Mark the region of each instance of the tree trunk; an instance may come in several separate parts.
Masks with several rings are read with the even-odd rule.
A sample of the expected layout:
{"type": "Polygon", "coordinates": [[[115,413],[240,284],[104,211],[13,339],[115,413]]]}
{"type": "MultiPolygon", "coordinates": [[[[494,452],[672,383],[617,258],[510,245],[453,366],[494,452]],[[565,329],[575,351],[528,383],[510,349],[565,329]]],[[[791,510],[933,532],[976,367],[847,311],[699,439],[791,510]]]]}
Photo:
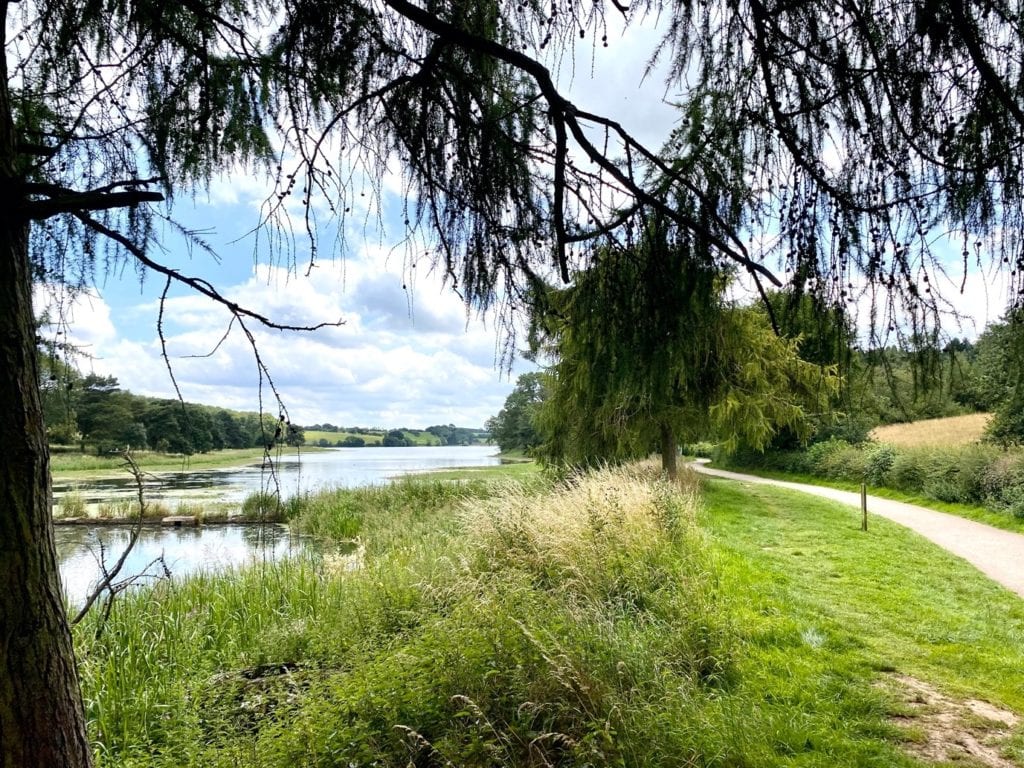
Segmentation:
{"type": "Polygon", "coordinates": [[[51,515],[48,452],[38,387],[35,326],[31,300],[32,286],[26,223],[17,219],[17,163],[5,61],[0,58],[0,452],[0,698],[0,765],[4,768],[80,768],[92,764],[70,632],[58,579],[51,515]]]}
{"type": "Polygon", "coordinates": [[[675,481],[678,476],[677,457],[678,447],[673,428],[667,423],[662,423],[660,430],[661,432],[661,445],[662,469],[665,474],[670,480],[675,481]]]}

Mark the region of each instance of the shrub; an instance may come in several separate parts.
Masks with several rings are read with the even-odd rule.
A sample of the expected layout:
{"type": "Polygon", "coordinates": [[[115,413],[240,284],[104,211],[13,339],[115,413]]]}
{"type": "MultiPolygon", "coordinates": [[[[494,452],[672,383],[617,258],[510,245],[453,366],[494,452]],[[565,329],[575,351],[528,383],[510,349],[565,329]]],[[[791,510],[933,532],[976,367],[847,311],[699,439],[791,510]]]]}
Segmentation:
{"type": "Polygon", "coordinates": [[[1002,497],[1002,504],[1005,509],[1016,518],[1020,519],[1024,519],[1024,485],[1012,485],[1004,489],[1002,497]]]}
{"type": "Polygon", "coordinates": [[[867,453],[862,447],[846,444],[845,441],[836,440],[834,449],[825,455],[822,460],[822,471],[825,477],[859,483],[864,481],[867,473],[867,453]]]}
{"type": "Polygon", "coordinates": [[[1016,453],[1002,453],[986,468],[982,481],[982,485],[985,503],[1004,509],[1018,517],[1018,510],[1024,511],[1024,507],[1021,503],[1024,492],[1024,456],[1016,453]]]}
{"type": "Polygon", "coordinates": [[[873,485],[880,486],[888,485],[889,475],[898,453],[894,446],[884,443],[868,443],[864,449],[866,461],[865,472],[865,481],[873,485]]]}
{"type": "Polygon", "coordinates": [[[281,498],[276,494],[261,491],[249,494],[242,503],[241,512],[241,518],[248,521],[278,521],[283,519],[281,498]]]}
{"type": "Polygon", "coordinates": [[[921,483],[921,490],[925,496],[946,502],[965,502],[958,480],[959,470],[953,452],[938,450],[931,450],[922,453],[920,459],[923,470],[923,477],[921,483]]]}
{"type": "Polygon", "coordinates": [[[900,451],[894,458],[890,473],[891,486],[897,489],[913,493],[919,493],[923,491],[926,473],[920,452],[912,451],[900,451]]]}
{"type": "Polygon", "coordinates": [[[925,486],[925,493],[939,500],[958,503],[973,504],[983,503],[985,499],[984,484],[987,469],[998,457],[998,451],[986,446],[965,446],[959,448],[933,451],[931,456],[928,479],[925,486]]]}
{"type": "Polygon", "coordinates": [[[824,477],[830,477],[829,468],[833,466],[833,455],[850,446],[845,441],[837,439],[830,439],[811,445],[804,453],[803,471],[811,474],[815,474],[824,477]]]}
{"type": "Polygon", "coordinates": [[[803,451],[773,451],[762,455],[749,450],[737,452],[726,462],[737,467],[748,466],[816,476],[827,479],[868,483],[951,503],[984,504],[1024,518],[1024,452],[1008,453],[988,444],[965,444],[943,447],[930,446],[900,447],[886,443],[866,443],[855,445],[835,438],[813,444],[803,451]]]}

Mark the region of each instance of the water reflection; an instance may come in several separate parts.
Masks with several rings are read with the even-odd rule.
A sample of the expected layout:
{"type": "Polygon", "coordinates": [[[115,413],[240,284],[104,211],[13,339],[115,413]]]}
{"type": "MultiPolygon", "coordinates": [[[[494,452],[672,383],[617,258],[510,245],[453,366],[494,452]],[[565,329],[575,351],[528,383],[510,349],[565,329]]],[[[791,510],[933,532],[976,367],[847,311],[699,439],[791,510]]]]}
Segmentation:
{"type": "MultiPolygon", "coordinates": [[[[162,567],[150,565],[162,556],[173,578],[201,571],[210,572],[258,562],[271,562],[307,551],[312,545],[307,538],[290,535],[286,527],[277,525],[227,525],[199,528],[144,528],[136,545],[129,554],[121,574],[121,578],[142,573],[149,567],[147,574],[139,583],[144,584],[163,573],[162,567]]],[[[109,569],[129,544],[131,530],[130,526],[58,526],[55,532],[59,564],[66,598],[71,605],[81,605],[102,576],[100,558],[104,557],[109,569]]]]}

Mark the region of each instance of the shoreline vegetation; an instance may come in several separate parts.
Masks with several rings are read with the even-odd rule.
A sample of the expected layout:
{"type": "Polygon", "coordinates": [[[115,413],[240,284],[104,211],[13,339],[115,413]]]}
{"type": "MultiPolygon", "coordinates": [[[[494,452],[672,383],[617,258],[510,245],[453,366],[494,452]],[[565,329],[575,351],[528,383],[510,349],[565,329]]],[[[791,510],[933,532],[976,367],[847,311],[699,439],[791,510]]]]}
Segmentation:
{"type": "MultiPolygon", "coordinates": [[[[117,525],[135,523],[138,517],[138,501],[124,499],[98,503],[87,503],[74,484],[125,476],[127,465],[123,457],[116,455],[101,456],[68,452],[55,452],[50,462],[54,482],[71,485],[71,489],[55,494],[54,519],[55,524],[84,524],[117,525]]],[[[159,525],[164,517],[193,517],[196,524],[261,523],[285,523],[294,516],[295,501],[280,502],[273,494],[255,492],[238,504],[192,497],[175,500],[148,500],[143,525],[159,525]]],[[[146,474],[172,474],[180,472],[228,470],[242,466],[262,464],[266,455],[262,448],[228,449],[187,456],[147,451],[132,452],[133,459],[146,474]]],[[[450,470],[429,470],[421,474],[449,480],[472,476],[484,479],[506,475],[519,477],[538,472],[540,467],[520,452],[498,455],[502,463],[497,467],[457,467],[450,470]],[[518,465],[513,469],[506,469],[506,465],[518,465]]],[[[273,460],[327,450],[321,446],[283,447],[270,453],[273,460]]],[[[414,447],[438,447],[433,444],[414,447]]]]}
{"type": "MultiPolygon", "coordinates": [[[[87,503],[75,484],[126,476],[127,465],[123,457],[118,455],[98,456],[89,454],[57,452],[51,456],[51,472],[54,483],[71,484],[69,490],[54,495],[53,515],[55,524],[88,524],[109,525],[132,524],[138,521],[138,501],[133,498],[112,500],[98,503],[87,503]]],[[[147,499],[143,525],[158,525],[167,517],[194,518],[194,524],[269,522],[285,522],[289,508],[266,493],[254,493],[239,503],[228,503],[213,499],[184,498],[175,500],[147,499]]],[[[132,457],[141,471],[147,475],[168,475],[182,472],[228,470],[236,467],[262,464],[266,454],[262,448],[226,449],[187,456],[148,451],[133,452],[132,457]]],[[[298,453],[323,450],[315,447],[289,448],[270,453],[274,460],[298,453]]]]}
{"type": "MultiPolygon", "coordinates": [[[[132,451],[133,456],[142,470],[149,472],[175,472],[231,468],[262,463],[265,455],[264,448],[243,448],[239,449],[225,449],[188,455],[147,451],[132,451]]],[[[125,463],[121,455],[115,453],[103,456],[75,451],[56,450],[51,452],[50,459],[51,474],[56,481],[103,478],[123,474],[125,463]]],[[[275,459],[288,455],[319,452],[339,446],[321,446],[313,444],[271,450],[271,457],[275,459]]],[[[531,458],[519,451],[497,454],[503,463],[532,462],[531,458]]],[[[439,447],[439,443],[423,443],[407,447],[439,447]]],[[[367,447],[383,447],[377,443],[367,447]]]]}
{"type": "MultiPolygon", "coordinates": [[[[133,451],[132,455],[141,469],[147,472],[175,472],[231,468],[261,463],[265,455],[264,448],[243,448],[239,449],[225,449],[189,455],[163,453],[155,451],[133,451]]],[[[51,472],[55,481],[95,479],[124,475],[126,463],[120,454],[100,456],[75,452],[52,452],[50,458],[51,472]]],[[[289,447],[281,450],[280,455],[296,453],[297,449],[289,447]]],[[[319,451],[319,448],[302,446],[299,452],[319,451]]],[[[275,449],[270,456],[275,457],[279,454],[275,449]]]]}
{"type": "Polygon", "coordinates": [[[961,562],[894,524],[879,520],[866,535],[846,507],[781,490],[698,478],[686,471],[678,485],[662,481],[652,463],[601,470],[561,479],[520,465],[407,477],[382,486],[320,493],[297,502],[291,525],[297,532],[348,545],[347,551],[165,582],[119,599],[105,625],[93,614],[74,631],[92,740],[99,768],[155,766],[341,766],[352,765],[569,766],[912,766],[952,760],[1004,766],[962,745],[982,742],[998,760],[1024,760],[1024,645],[1024,603],[961,562]]]}

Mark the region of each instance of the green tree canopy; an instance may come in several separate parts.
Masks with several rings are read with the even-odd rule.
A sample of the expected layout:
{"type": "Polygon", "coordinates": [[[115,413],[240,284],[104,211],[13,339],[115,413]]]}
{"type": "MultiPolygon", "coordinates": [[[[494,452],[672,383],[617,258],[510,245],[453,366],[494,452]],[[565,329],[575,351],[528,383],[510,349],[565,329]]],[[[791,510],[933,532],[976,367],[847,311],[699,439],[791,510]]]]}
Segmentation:
{"type": "Polygon", "coordinates": [[[599,264],[577,279],[573,288],[545,293],[535,325],[535,336],[554,360],[548,384],[549,396],[540,407],[537,423],[544,440],[539,452],[551,460],[573,464],[613,461],[648,454],[655,446],[661,451],[664,469],[674,477],[678,442],[715,438],[731,449],[741,441],[761,449],[781,427],[806,437],[818,412],[826,409],[838,385],[834,370],[801,360],[796,341],[776,336],[764,311],[734,306],[724,301],[725,279],[707,259],[700,244],[683,235],[671,238],[658,221],[650,222],[637,249],[602,252],[599,264]]]}
{"type": "Polygon", "coordinates": [[[160,264],[153,223],[170,215],[160,202],[205,185],[214,173],[242,166],[269,174],[273,185],[259,227],[283,225],[285,236],[267,238],[279,258],[297,259],[285,211],[289,198],[302,201],[297,233],[309,241],[307,269],[333,244],[365,187],[374,192],[397,167],[405,192],[407,259],[435,261],[468,301],[517,309],[553,269],[566,281],[588,271],[604,247],[629,249],[654,214],[703,244],[709,260],[744,270],[760,283],[775,282],[778,264],[801,289],[839,301],[851,300],[859,276],[881,291],[880,324],[900,305],[917,317],[934,317],[941,306],[933,288],[942,265],[932,249],[934,231],[956,231],[965,270],[977,256],[1024,275],[1020,237],[1024,111],[1019,94],[1024,48],[1019,8],[998,0],[739,2],[552,2],[365,0],[186,0],[178,3],[88,0],[24,0],[2,4],[5,51],[0,79],[0,401],[6,403],[0,431],[14,462],[0,481],[0,497],[13,500],[0,518],[4,569],[0,624],[25,641],[8,646],[7,677],[0,676],[0,758],[11,765],[89,765],[89,750],[49,539],[46,450],[39,398],[31,282],[88,283],[96,269],[131,262],[225,304],[245,334],[249,323],[272,321],[224,298],[211,283],[160,264]],[[662,156],[641,144],[614,119],[569,102],[558,89],[556,71],[580,36],[614,44],[613,24],[633,24],[649,13],[665,33],[659,52],[686,120],[662,156]]]}
{"type": "Polygon", "coordinates": [[[978,339],[975,371],[979,395],[983,403],[994,415],[986,430],[987,439],[1006,445],[1024,445],[1024,311],[1019,309],[1009,313],[998,322],[989,325],[978,339]]]}
{"type": "Polygon", "coordinates": [[[529,452],[541,442],[535,423],[537,411],[545,396],[544,375],[538,372],[529,372],[520,375],[513,390],[506,398],[503,408],[486,422],[485,427],[502,452],[518,451],[529,452]]]}
{"type": "Polygon", "coordinates": [[[382,439],[382,445],[386,447],[407,447],[412,444],[402,430],[395,429],[387,431],[382,439]]]}

